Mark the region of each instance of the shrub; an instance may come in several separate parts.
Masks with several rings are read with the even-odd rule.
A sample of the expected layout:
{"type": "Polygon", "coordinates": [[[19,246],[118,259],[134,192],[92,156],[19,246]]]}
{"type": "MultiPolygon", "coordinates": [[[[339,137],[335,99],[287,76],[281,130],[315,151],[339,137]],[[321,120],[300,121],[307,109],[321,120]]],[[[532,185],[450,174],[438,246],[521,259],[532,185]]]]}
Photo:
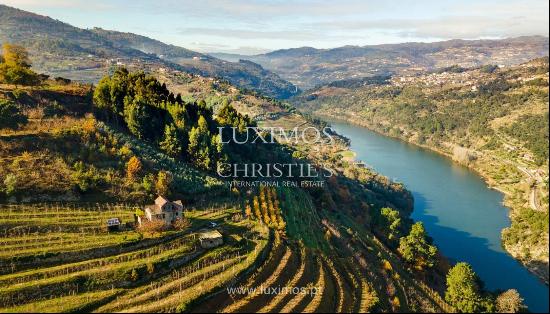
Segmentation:
{"type": "Polygon", "coordinates": [[[496,300],[496,308],[499,313],[517,313],[525,310],[526,308],[524,304],[523,305],[523,300],[517,290],[513,289],[509,289],[498,296],[496,300]]]}
{"type": "Polygon", "coordinates": [[[10,129],[15,130],[26,124],[28,121],[27,117],[21,112],[17,105],[12,102],[2,99],[0,99],[0,129],[10,129]]]}
{"type": "Polygon", "coordinates": [[[166,230],[166,227],[163,220],[157,220],[149,221],[145,219],[146,220],[142,220],[142,222],[138,230],[144,233],[149,233],[152,237],[156,234],[160,234],[162,232],[166,230]]]}
{"type": "Polygon", "coordinates": [[[185,218],[179,218],[174,222],[173,227],[174,229],[179,231],[187,229],[191,224],[189,220],[185,218]]]}
{"type": "Polygon", "coordinates": [[[15,174],[8,174],[4,180],[4,182],[3,182],[5,186],[4,191],[7,196],[11,196],[12,195],[16,192],[17,186],[17,178],[15,174]]]}
{"type": "Polygon", "coordinates": [[[43,110],[44,116],[45,117],[58,117],[64,114],[65,112],[65,108],[56,101],[54,101],[45,106],[43,110]]]}

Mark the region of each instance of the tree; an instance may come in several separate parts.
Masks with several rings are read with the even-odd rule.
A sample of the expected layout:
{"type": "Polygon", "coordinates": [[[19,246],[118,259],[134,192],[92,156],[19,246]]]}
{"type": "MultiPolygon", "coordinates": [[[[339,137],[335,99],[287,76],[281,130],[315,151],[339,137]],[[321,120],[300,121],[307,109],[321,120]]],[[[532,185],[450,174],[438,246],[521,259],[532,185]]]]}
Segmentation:
{"type": "Polygon", "coordinates": [[[173,224],[172,226],[174,229],[179,231],[187,229],[191,224],[188,218],[183,217],[185,218],[177,218],[173,224]]]}
{"type": "Polygon", "coordinates": [[[158,235],[164,231],[165,231],[167,226],[165,224],[163,220],[157,219],[150,221],[146,219],[142,219],[142,222],[138,229],[140,232],[147,233],[151,236],[158,235]]]}
{"type": "Polygon", "coordinates": [[[17,85],[31,86],[38,85],[40,82],[39,76],[31,70],[27,68],[19,66],[8,66],[5,64],[0,66],[0,77],[5,83],[17,85]]]}
{"type": "Polygon", "coordinates": [[[0,80],[4,81],[5,83],[19,85],[26,85],[30,86],[40,84],[40,77],[30,69],[30,63],[28,53],[24,47],[7,43],[5,43],[2,50],[3,56],[0,65],[0,80]]]}
{"type": "Polygon", "coordinates": [[[9,129],[16,130],[21,126],[27,123],[27,117],[23,114],[21,112],[17,105],[12,102],[6,100],[0,99],[0,129],[9,129]]]}
{"type": "Polygon", "coordinates": [[[142,164],[140,160],[136,156],[132,156],[129,160],[126,165],[126,169],[127,177],[129,180],[133,182],[137,177],[142,168],[142,164]]]}
{"type": "Polygon", "coordinates": [[[178,138],[178,133],[176,127],[171,124],[165,126],[164,138],[159,144],[161,149],[167,154],[172,157],[176,157],[180,156],[183,150],[181,145],[181,141],[178,138]]]}
{"type": "Polygon", "coordinates": [[[170,189],[170,185],[172,181],[172,176],[169,172],[165,171],[159,171],[155,185],[158,195],[160,195],[165,196],[169,194],[170,189]]]}
{"type": "Polygon", "coordinates": [[[156,184],[154,175],[149,173],[150,174],[145,175],[142,180],[142,186],[145,191],[149,193],[153,193],[155,189],[155,184],[156,184]]]}
{"type": "Polygon", "coordinates": [[[6,43],[4,43],[2,48],[3,62],[7,65],[11,67],[17,67],[30,68],[30,63],[28,53],[26,49],[23,46],[6,43]]]}
{"type": "Polygon", "coordinates": [[[140,139],[144,139],[146,135],[145,129],[147,125],[151,120],[151,117],[147,113],[146,109],[148,105],[143,98],[139,97],[131,101],[127,100],[124,106],[124,119],[129,130],[134,135],[140,139]]]}
{"type": "Polygon", "coordinates": [[[450,269],[447,275],[447,289],[445,295],[445,300],[460,312],[471,313],[481,312],[483,308],[483,299],[481,295],[477,276],[469,264],[462,262],[457,264],[452,268],[450,269]]]}
{"type": "Polygon", "coordinates": [[[79,192],[86,192],[94,188],[96,188],[101,179],[101,177],[94,166],[90,166],[88,169],[82,161],[78,161],[73,165],[74,171],[71,175],[75,185],[79,192]]]}
{"type": "MultiPolygon", "coordinates": [[[[130,83],[130,75],[127,69],[123,68],[117,68],[113,75],[108,82],[109,84],[109,92],[111,109],[115,114],[120,116],[123,115],[124,108],[125,104],[125,98],[129,97],[131,98],[135,97],[129,93],[130,83]]],[[[141,73],[137,73],[136,76],[141,76],[141,73]]]]}
{"type": "Polygon", "coordinates": [[[382,217],[384,227],[388,228],[389,232],[388,233],[388,239],[393,240],[399,236],[399,229],[401,226],[401,220],[400,216],[399,211],[386,207],[381,209],[381,219],[382,217]]]}
{"type": "Polygon", "coordinates": [[[523,303],[523,299],[520,295],[518,291],[514,289],[509,289],[499,295],[496,299],[496,308],[499,313],[517,313],[525,310],[527,308],[523,303]]]}
{"type": "Polygon", "coordinates": [[[99,82],[97,86],[94,91],[93,98],[93,102],[96,108],[106,111],[112,111],[111,93],[110,90],[111,80],[109,76],[104,76],[99,82]]]}
{"type": "Polygon", "coordinates": [[[198,124],[197,127],[193,127],[189,134],[189,141],[188,152],[191,158],[196,165],[201,168],[208,170],[212,165],[210,157],[210,145],[211,141],[210,137],[210,133],[208,129],[208,125],[205,118],[201,115],[198,120],[198,124]]]}
{"type": "Polygon", "coordinates": [[[405,260],[410,263],[415,265],[420,269],[433,266],[435,262],[435,257],[437,253],[437,248],[434,246],[429,244],[426,238],[426,233],[422,223],[417,221],[412,227],[408,236],[401,238],[398,250],[405,260]]]}

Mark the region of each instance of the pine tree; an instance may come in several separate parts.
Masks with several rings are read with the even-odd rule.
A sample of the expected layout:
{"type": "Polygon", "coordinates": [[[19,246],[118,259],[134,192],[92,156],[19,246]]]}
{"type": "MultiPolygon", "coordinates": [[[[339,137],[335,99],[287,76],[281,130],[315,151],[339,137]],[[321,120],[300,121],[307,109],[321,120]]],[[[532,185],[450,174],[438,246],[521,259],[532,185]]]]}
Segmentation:
{"type": "Polygon", "coordinates": [[[165,131],[163,140],[159,144],[160,148],[170,156],[177,157],[181,155],[182,151],[181,141],[178,138],[178,133],[176,127],[172,124],[165,126],[165,131]]]}
{"type": "Polygon", "coordinates": [[[422,223],[417,221],[412,227],[409,235],[401,238],[398,250],[405,260],[421,269],[427,267],[431,267],[434,265],[437,252],[437,248],[434,246],[429,244],[426,239],[426,233],[422,223]]]}
{"type": "Polygon", "coordinates": [[[447,289],[445,295],[445,300],[460,312],[471,313],[481,312],[483,308],[482,307],[483,302],[478,284],[478,280],[477,276],[469,264],[462,262],[457,264],[452,268],[450,269],[447,275],[447,289]]]}
{"type": "Polygon", "coordinates": [[[190,156],[192,161],[199,167],[208,170],[212,165],[210,157],[210,143],[211,145],[210,133],[208,129],[208,125],[206,119],[201,115],[199,118],[197,127],[192,128],[189,134],[189,141],[188,152],[190,156]]]}

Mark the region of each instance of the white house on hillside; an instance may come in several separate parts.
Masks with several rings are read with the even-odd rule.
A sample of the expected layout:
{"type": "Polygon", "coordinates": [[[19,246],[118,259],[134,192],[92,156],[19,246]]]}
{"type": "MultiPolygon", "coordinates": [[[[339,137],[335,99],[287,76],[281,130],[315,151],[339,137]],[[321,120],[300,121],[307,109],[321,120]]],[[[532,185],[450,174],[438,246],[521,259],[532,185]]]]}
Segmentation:
{"type": "Polygon", "coordinates": [[[155,221],[159,220],[164,221],[165,225],[171,225],[179,218],[183,218],[183,205],[181,200],[179,200],[172,202],[165,198],[160,196],[155,200],[155,204],[145,206],[144,211],[144,216],[138,217],[138,222],[141,226],[143,219],[150,221],[155,221]]]}

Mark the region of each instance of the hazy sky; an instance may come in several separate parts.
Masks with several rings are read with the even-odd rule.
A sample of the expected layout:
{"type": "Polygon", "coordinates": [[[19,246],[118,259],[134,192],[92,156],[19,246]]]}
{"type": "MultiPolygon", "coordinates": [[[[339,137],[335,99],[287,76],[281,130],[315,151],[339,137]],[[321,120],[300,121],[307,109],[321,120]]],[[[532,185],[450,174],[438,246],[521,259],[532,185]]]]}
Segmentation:
{"type": "Polygon", "coordinates": [[[549,35],[549,0],[464,0],[458,1],[436,0],[336,0],[329,1],[311,0],[283,1],[271,0],[254,1],[248,0],[85,0],[0,0],[0,3],[41,14],[84,28],[98,27],[141,34],[169,43],[204,52],[234,52],[250,54],[285,48],[308,46],[327,48],[348,45],[360,45],[414,41],[433,41],[457,38],[467,39],[498,38],[526,35],[549,35]]]}

